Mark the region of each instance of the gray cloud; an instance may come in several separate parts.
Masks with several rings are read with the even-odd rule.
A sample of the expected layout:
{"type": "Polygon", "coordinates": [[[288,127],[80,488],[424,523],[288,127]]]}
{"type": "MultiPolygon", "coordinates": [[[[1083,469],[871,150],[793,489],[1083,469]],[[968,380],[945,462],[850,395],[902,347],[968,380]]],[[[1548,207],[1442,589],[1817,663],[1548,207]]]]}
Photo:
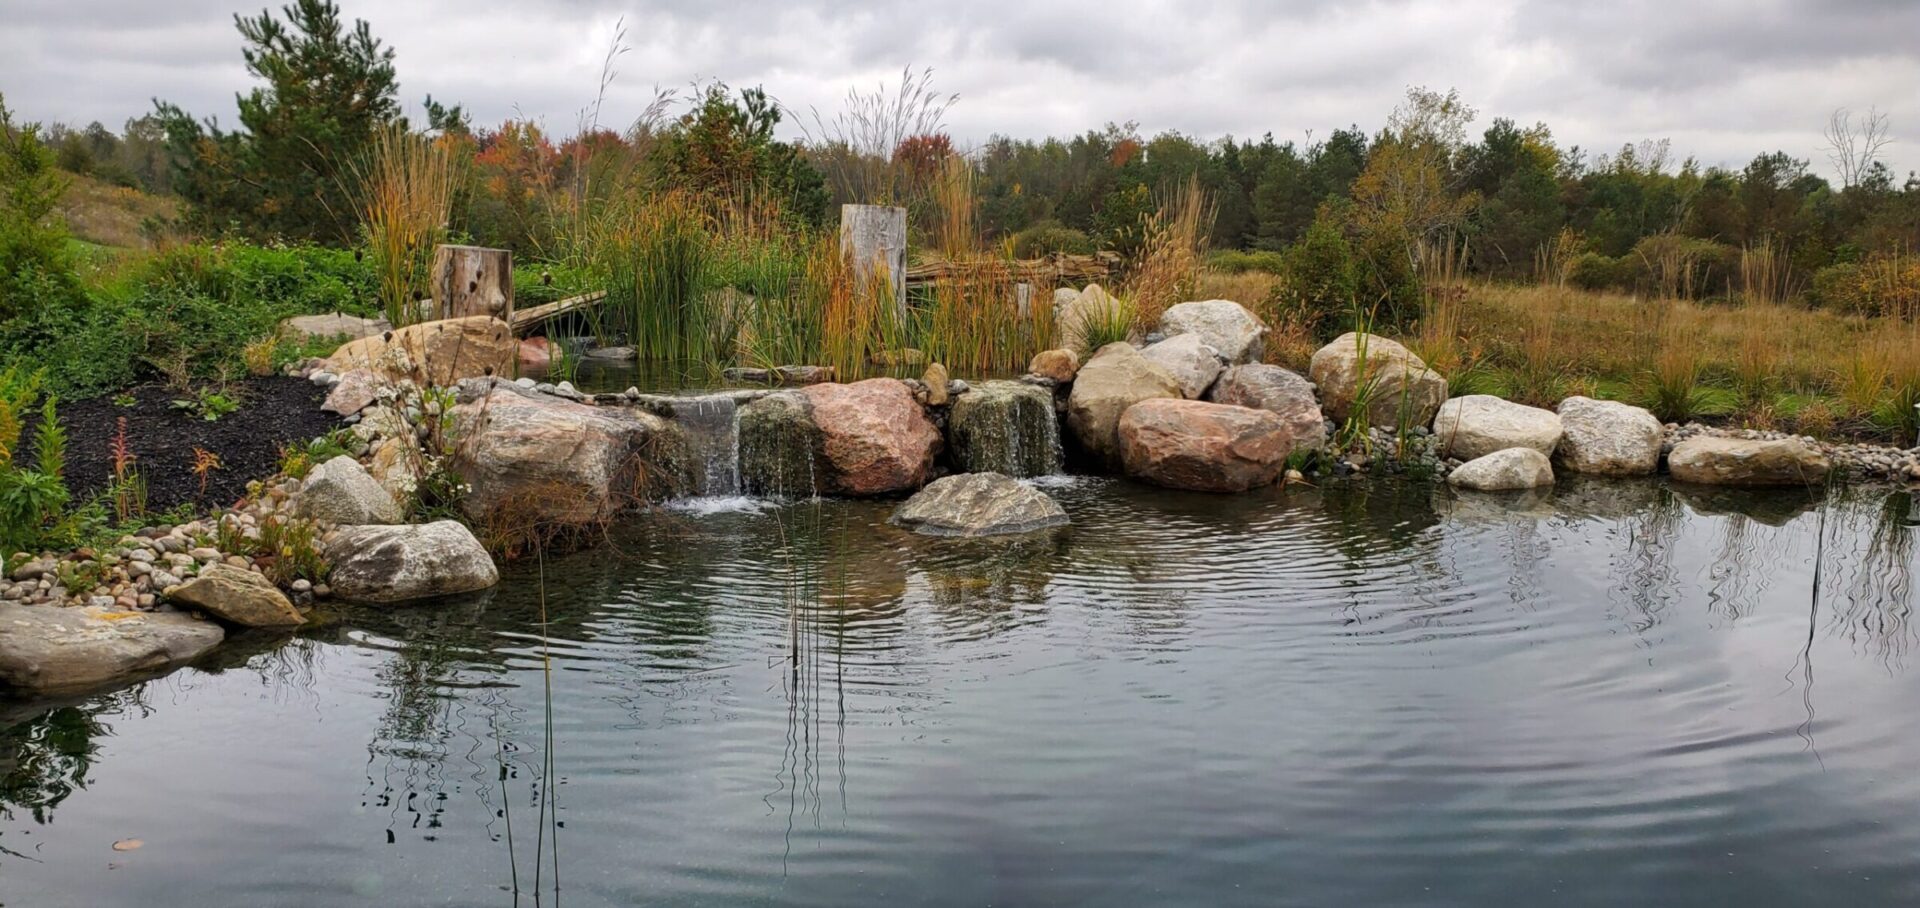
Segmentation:
{"type": "MultiPolygon", "coordinates": [[[[601,61],[621,19],[628,44],[601,120],[620,124],[644,109],[656,86],[684,86],[696,78],[765,86],[791,108],[833,113],[848,88],[894,80],[905,64],[934,67],[938,88],[962,95],[946,122],[962,145],[994,135],[1065,135],[1131,119],[1149,133],[1170,129],[1204,137],[1321,135],[1349,123],[1375,129],[1409,85],[1455,86],[1483,115],[1547,122],[1561,140],[1598,152],[1644,138],[1672,138],[1675,155],[1737,166],[1758,152],[1781,149],[1824,166],[1819,131],[1833,107],[1878,108],[1892,117],[1896,138],[1920,132],[1920,5],[1907,0],[1632,0],[1605,4],[1539,0],[1375,0],[1338,4],[1293,0],[1181,4],[1156,0],[985,0],[937,10],[908,0],[628,0],[416,0],[402,4],[345,0],[346,15],[365,18],[397,52],[404,100],[415,108],[424,96],[465,103],[481,124],[522,115],[567,132],[596,94],[601,61]]],[[[247,87],[229,0],[1,0],[0,89],[24,118],[117,124],[149,109],[152,96],[231,122],[234,93],[247,87]]],[[[1920,137],[1893,145],[1887,161],[1901,172],[1920,166],[1920,137]]]]}

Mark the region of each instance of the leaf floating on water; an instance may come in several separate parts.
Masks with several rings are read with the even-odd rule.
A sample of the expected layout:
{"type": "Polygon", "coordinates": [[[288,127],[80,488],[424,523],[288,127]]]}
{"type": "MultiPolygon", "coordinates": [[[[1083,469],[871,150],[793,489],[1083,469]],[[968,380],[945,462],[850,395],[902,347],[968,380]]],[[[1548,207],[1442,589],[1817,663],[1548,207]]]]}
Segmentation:
{"type": "Polygon", "coordinates": [[[136,850],[142,847],[144,843],[141,839],[133,838],[115,841],[112,846],[113,851],[124,852],[136,850]]]}

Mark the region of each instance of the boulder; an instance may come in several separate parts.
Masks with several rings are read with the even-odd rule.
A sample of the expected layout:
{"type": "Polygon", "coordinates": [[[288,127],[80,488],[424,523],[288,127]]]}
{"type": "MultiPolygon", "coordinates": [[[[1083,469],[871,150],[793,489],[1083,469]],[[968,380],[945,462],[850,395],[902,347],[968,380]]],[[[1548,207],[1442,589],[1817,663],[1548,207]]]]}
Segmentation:
{"type": "Polygon", "coordinates": [[[1533,447],[1513,447],[1492,452],[1470,460],[1451,471],[1447,478],[1448,483],[1459,488],[1486,491],[1504,491],[1529,489],[1553,485],[1554,479],[1549,456],[1533,447]]]}
{"type": "Polygon", "coordinates": [[[241,627],[256,628],[294,627],[305,623],[304,618],[281,591],[259,573],[224,563],[215,563],[199,571],[198,575],[177,586],[163,591],[167,598],[177,604],[196,608],[223,622],[241,627]]]}
{"type": "Polygon", "coordinates": [[[336,597],[368,602],[393,602],[468,592],[489,588],[499,581],[498,571],[487,551],[464,525],[450,519],[419,525],[342,527],[328,542],[327,551],[332,567],[327,580],[336,597]]]}
{"type": "Polygon", "coordinates": [[[943,364],[937,362],[928,365],[920,379],[925,388],[925,403],[930,406],[944,406],[949,402],[948,373],[943,364]]]}
{"type": "Polygon", "coordinates": [[[405,517],[396,498],[352,456],[343,454],[311,468],[296,499],[295,512],[298,516],[339,525],[400,523],[405,517]]]}
{"type": "Polygon", "coordinates": [[[740,485],[748,495],[788,498],[812,497],[825,490],[823,471],[820,466],[824,438],[813,421],[811,400],[801,391],[777,391],[741,405],[736,412],[736,429],[740,460],[740,485]]]}
{"type": "Polygon", "coordinates": [[[800,391],[809,400],[813,424],[818,430],[829,490],[850,495],[878,495],[919,488],[930,479],[942,437],[904,382],[889,378],[875,378],[849,384],[830,383],[810,385],[800,391]]]}
{"type": "Polygon", "coordinates": [[[1185,333],[1196,334],[1230,364],[1242,364],[1259,360],[1264,352],[1264,338],[1267,328],[1260,319],[1238,303],[1222,299],[1180,303],[1169,308],[1161,315],[1159,330],[1170,338],[1185,333]]]}
{"type": "Polygon", "coordinates": [[[1447,395],[1446,380],[1405,347],[1389,339],[1375,335],[1367,335],[1364,370],[1359,351],[1359,335],[1350,331],[1315,352],[1311,359],[1309,377],[1318,386],[1324,411],[1338,424],[1347,421],[1364,386],[1370,389],[1366,415],[1369,425],[1390,429],[1398,426],[1404,413],[1409,428],[1429,426],[1447,395]]]}
{"type": "Polygon", "coordinates": [[[661,418],[639,410],[595,407],[535,393],[498,380],[462,384],[461,399],[452,412],[458,446],[453,465],[471,489],[462,499],[462,508],[475,520],[499,513],[527,523],[587,523],[602,520],[641,497],[643,450],[665,429],[661,418]]]}
{"type": "Polygon", "coordinates": [[[1676,444],[1668,457],[1669,472],[1676,481],[1713,485],[1753,487],[1810,485],[1822,482],[1832,467],[1827,456],[1801,439],[1761,440],[1697,436],[1676,444]]]}
{"type": "Polygon", "coordinates": [[[1072,349],[1054,349],[1039,352],[1030,361],[1028,372],[1050,380],[1058,384],[1064,384],[1072,382],[1080,367],[1080,358],[1072,349]]]}
{"type": "Polygon", "coordinates": [[[1061,304],[1061,297],[1056,295],[1055,331],[1057,340],[1061,345],[1075,350],[1084,349],[1087,344],[1088,326],[1105,320],[1125,305],[1097,284],[1091,284],[1061,304]]]}
{"type": "Polygon", "coordinates": [[[1115,342],[1102,347],[1080,368],[1068,400],[1067,424],[1081,448],[1111,468],[1118,468],[1122,463],[1118,429],[1121,417],[1133,405],[1148,399],[1182,397],[1179,381],[1163,368],[1149,361],[1127,342],[1115,342]]]}
{"type": "Polygon", "coordinates": [[[1564,433],[1555,455],[1562,466],[1573,472],[1612,476],[1650,475],[1657,470],[1664,437],[1664,429],[1659,419],[1645,409],[1618,402],[1575,396],[1562,401],[1557,409],[1564,433]]]}
{"type": "Polygon", "coordinates": [[[403,437],[386,437],[374,450],[366,471],[398,502],[406,501],[417,488],[419,460],[412,439],[403,437]]]}
{"type": "Polygon", "coordinates": [[[518,347],[518,362],[521,370],[545,370],[550,366],[552,357],[552,348],[547,337],[531,337],[520,341],[518,347]]]}
{"type": "Polygon", "coordinates": [[[1117,433],[1127,476],[1171,488],[1215,492],[1236,492],[1271,484],[1281,476],[1293,444],[1279,417],[1271,412],[1207,402],[1172,399],[1146,399],[1128,408],[1120,420],[1117,433]]]}
{"type": "Polygon", "coordinates": [[[113,684],[195,659],[224,640],[225,633],[219,625],[179,612],[138,612],[88,607],[69,608],[47,605],[23,605],[0,602],[0,686],[41,694],[74,692],[113,684]]]}
{"type": "Polygon", "coordinates": [[[374,402],[380,389],[390,383],[366,369],[353,369],[339,376],[339,381],[334,385],[320,409],[343,417],[359,413],[374,402]]]}
{"type": "Polygon", "coordinates": [[[1551,457],[1563,433],[1561,421],[1555,412],[1511,402],[1495,396],[1476,394],[1446,400],[1439,408],[1433,420],[1433,429],[1442,455],[1462,460],[1471,460],[1502,450],[1518,447],[1531,448],[1551,457]]]}
{"type": "Polygon", "coordinates": [[[409,378],[422,383],[445,386],[464,378],[488,375],[510,377],[518,360],[519,344],[507,323],[488,315],[417,323],[379,336],[366,337],[341,346],[327,361],[327,370],[341,374],[353,369],[368,369],[389,380],[409,378]]]}
{"type": "Polygon", "coordinates": [[[279,328],[281,335],[295,341],[328,340],[342,339],[351,340],[380,335],[392,329],[391,324],[384,318],[365,318],[337,313],[330,314],[295,316],[282,321],[279,328]]]}
{"type": "Polygon", "coordinates": [[[1058,423],[1051,393],[1043,387],[1016,381],[991,381],[980,383],[954,401],[946,424],[951,461],[967,473],[1000,473],[1021,478],[1058,473],[1063,465],[1058,423]]]}
{"type": "Polygon", "coordinates": [[[1268,411],[1280,418],[1296,449],[1318,447],[1326,440],[1326,422],[1317,400],[1313,384],[1293,371],[1274,365],[1251,363],[1231,367],[1225,370],[1206,395],[1207,400],[1217,403],[1268,411]]]}
{"type": "Polygon", "coordinates": [[[1070,522],[1064,509],[1046,494],[1004,474],[986,472],[951,475],[934,481],[897,508],[888,522],[924,535],[970,537],[1027,533],[1066,525],[1070,522]]]}
{"type": "Polygon", "coordinates": [[[1188,333],[1174,336],[1153,344],[1141,351],[1143,357],[1168,371],[1179,383],[1182,396],[1188,399],[1199,399],[1215,381],[1225,366],[1219,351],[1205,342],[1199,334],[1188,333]]]}

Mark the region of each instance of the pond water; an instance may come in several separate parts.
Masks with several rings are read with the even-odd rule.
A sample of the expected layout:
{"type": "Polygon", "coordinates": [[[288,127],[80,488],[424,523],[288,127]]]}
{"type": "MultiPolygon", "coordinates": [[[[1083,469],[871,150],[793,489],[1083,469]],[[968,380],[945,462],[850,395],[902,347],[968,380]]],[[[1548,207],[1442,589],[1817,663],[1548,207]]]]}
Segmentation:
{"type": "Polygon", "coordinates": [[[1819,507],[1800,493],[1694,498],[1653,482],[1563,483],[1554,498],[1462,497],[1424,484],[1387,482],[1221,497],[1153,491],[1116,480],[1050,481],[1075,523],[1063,536],[996,545],[924,540],[885,528],[888,503],[694,503],[637,516],[599,549],[512,567],[496,592],[439,608],[350,611],[296,639],[229,646],[216,663],[80,702],[0,711],[0,905],[40,906],[813,905],[1908,905],[1920,898],[1920,675],[1909,669],[1913,502],[1903,493],[1848,491],[1819,507]]]}

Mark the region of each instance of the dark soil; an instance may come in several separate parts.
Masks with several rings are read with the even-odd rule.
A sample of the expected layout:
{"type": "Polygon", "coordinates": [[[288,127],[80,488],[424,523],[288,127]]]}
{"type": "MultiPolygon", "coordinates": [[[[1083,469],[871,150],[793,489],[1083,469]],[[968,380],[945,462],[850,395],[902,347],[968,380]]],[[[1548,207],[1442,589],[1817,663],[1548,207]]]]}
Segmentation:
{"type": "MultiPolygon", "coordinates": [[[[247,379],[226,385],[222,393],[239,404],[239,409],[211,422],[192,411],[175,408],[172,401],[192,396],[161,384],[142,385],[121,393],[132,397],[132,406],[121,406],[112,395],[58,403],[58,418],[68,432],[65,474],[74,502],[84,501],[104,490],[112,479],[113,445],[124,417],[127,445],[136,457],[135,465],[146,482],[148,510],[164,511],[186,502],[204,509],[228,506],[244,496],[247,483],[276,473],[282,444],[304,443],[341,425],[338,418],[318,409],[327,392],[302,378],[274,376],[247,379]],[[200,477],[193,472],[197,447],[217,455],[222,466],[208,473],[204,494],[200,477]]],[[[31,425],[23,435],[24,446],[30,449],[31,425]]]]}

